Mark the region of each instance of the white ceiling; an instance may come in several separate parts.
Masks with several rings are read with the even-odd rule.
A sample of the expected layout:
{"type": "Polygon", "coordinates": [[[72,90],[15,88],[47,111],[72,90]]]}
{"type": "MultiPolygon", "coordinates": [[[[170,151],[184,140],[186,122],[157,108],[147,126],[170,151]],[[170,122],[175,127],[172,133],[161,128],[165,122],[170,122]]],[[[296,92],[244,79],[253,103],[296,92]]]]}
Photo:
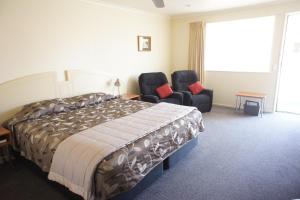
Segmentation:
{"type": "Polygon", "coordinates": [[[199,12],[205,12],[225,9],[241,7],[255,5],[270,3],[282,3],[287,2],[293,0],[164,0],[165,4],[165,8],[157,8],[153,5],[152,0],[95,0],[93,1],[102,2],[128,8],[132,8],[140,10],[162,14],[171,15],[176,15],[192,13],[199,12]]]}

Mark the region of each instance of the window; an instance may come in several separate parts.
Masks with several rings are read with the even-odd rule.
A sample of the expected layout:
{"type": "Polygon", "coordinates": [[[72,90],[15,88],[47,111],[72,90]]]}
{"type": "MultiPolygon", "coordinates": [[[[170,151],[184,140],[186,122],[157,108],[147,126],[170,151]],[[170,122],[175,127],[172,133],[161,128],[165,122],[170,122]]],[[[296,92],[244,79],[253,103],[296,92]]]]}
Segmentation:
{"type": "Polygon", "coordinates": [[[275,21],[275,16],[269,16],[267,17],[263,17],[239,20],[213,23],[207,23],[206,27],[205,50],[205,70],[212,71],[226,71],[249,72],[269,72],[271,68],[271,60],[273,40],[275,21]]]}

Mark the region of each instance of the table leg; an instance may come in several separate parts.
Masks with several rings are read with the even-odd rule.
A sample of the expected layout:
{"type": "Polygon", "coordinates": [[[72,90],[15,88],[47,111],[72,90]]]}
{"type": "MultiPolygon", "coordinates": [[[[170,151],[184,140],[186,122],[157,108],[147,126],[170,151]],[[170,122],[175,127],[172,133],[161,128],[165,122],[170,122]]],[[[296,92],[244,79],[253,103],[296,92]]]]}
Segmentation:
{"type": "Polygon", "coordinates": [[[265,104],[265,98],[262,98],[262,112],[261,116],[263,116],[264,112],[265,104]]]}
{"type": "Polygon", "coordinates": [[[238,104],[238,96],[236,96],[235,108],[236,112],[237,110],[238,105],[237,107],[238,104]]]}
{"type": "Polygon", "coordinates": [[[9,150],[9,146],[8,145],[5,147],[1,148],[1,152],[0,156],[2,157],[4,163],[5,162],[9,162],[10,164],[11,159],[9,150]]]}
{"type": "Polygon", "coordinates": [[[5,161],[10,162],[10,157],[9,146],[7,146],[6,149],[6,154],[7,160],[5,161]]]}
{"type": "Polygon", "coordinates": [[[242,109],[241,108],[242,98],[240,95],[239,100],[239,106],[238,110],[242,109]]]}
{"type": "Polygon", "coordinates": [[[5,162],[5,155],[4,148],[0,148],[0,156],[2,161],[5,162]]]}
{"type": "Polygon", "coordinates": [[[261,98],[260,101],[260,108],[259,113],[262,118],[263,116],[263,105],[264,107],[263,102],[263,98],[261,98]]]}

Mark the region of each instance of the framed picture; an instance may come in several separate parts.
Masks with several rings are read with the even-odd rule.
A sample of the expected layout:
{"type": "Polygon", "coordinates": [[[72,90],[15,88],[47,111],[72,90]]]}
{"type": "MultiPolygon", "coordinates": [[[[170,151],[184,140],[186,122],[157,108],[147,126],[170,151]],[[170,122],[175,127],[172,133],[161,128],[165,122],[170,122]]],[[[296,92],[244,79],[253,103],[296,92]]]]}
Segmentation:
{"type": "Polygon", "coordinates": [[[151,36],[138,36],[138,51],[151,51],[151,36]]]}

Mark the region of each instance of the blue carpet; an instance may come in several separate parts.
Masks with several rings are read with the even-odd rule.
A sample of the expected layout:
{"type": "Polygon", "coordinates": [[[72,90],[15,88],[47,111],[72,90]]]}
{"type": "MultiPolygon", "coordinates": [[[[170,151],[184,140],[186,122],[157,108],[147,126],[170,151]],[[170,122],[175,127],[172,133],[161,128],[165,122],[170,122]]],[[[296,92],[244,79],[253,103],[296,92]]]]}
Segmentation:
{"type": "MultiPolygon", "coordinates": [[[[134,200],[250,200],[289,200],[300,198],[300,115],[278,113],[272,114],[266,114],[263,118],[247,116],[240,113],[236,113],[231,109],[215,107],[211,113],[204,114],[206,130],[199,138],[199,145],[194,149],[174,167],[169,170],[134,200]]],[[[81,199],[57,184],[49,183],[45,175],[30,163],[23,160],[15,160],[16,168],[6,165],[0,165],[0,198],[7,200],[35,200],[39,199],[52,200],[81,199]]]]}
{"type": "Polygon", "coordinates": [[[191,153],[144,192],[135,199],[138,200],[179,200],[183,199],[194,200],[288,200],[300,198],[300,116],[296,115],[279,113],[271,114],[266,114],[263,118],[247,116],[240,113],[236,113],[231,109],[221,108],[215,107],[212,112],[204,115],[206,127],[206,131],[199,138],[200,143],[191,153]]]}

